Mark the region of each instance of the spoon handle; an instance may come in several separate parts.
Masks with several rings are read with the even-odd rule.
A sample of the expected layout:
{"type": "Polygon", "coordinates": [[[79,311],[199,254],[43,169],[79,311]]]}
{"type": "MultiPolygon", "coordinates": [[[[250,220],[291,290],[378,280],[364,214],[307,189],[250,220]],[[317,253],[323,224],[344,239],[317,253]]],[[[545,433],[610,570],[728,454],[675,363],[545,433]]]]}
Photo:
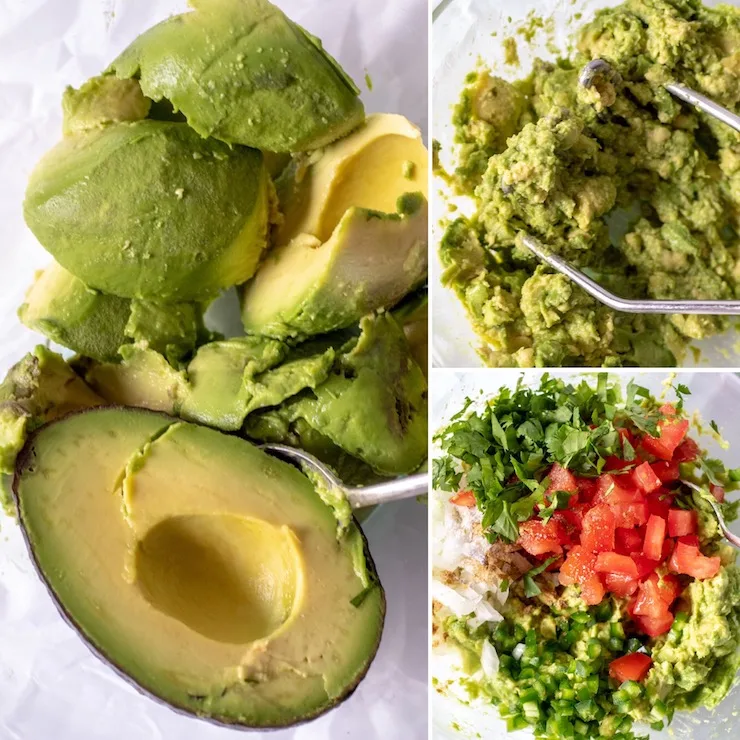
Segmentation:
{"type": "Polygon", "coordinates": [[[381,483],[363,487],[346,489],[346,494],[352,509],[359,509],[374,505],[410,498],[428,493],[428,473],[420,473],[414,475],[402,477],[381,483]]]}

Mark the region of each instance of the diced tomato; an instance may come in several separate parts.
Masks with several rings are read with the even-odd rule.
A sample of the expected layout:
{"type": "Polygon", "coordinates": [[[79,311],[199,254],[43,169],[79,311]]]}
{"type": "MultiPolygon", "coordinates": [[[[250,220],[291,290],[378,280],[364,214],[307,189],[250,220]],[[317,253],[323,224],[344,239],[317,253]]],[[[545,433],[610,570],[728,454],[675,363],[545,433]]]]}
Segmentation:
{"type": "Polygon", "coordinates": [[[690,534],[678,538],[678,542],[691,546],[699,548],[700,546],[700,542],[697,534],[690,534]]]}
{"type": "Polygon", "coordinates": [[[691,576],[699,580],[715,577],[719,571],[721,566],[721,562],[719,556],[711,557],[704,556],[700,551],[698,547],[688,545],[683,542],[678,542],[671,560],[671,564],[674,564],[676,572],[691,576]]]}
{"type": "Polygon", "coordinates": [[[687,510],[675,508],[671,508],[668,514],[667,523],[669,536],[674,537],[679,537],[696,533],[698,526],[698,513],[694,510],[687,510]]]}
{"type": "Polygon", "coordinates": [[[599,575],[595,570],[596,555],[588,551],[584,547],[577,545],[570,550],[560,570],[559,580],[562,585],[570,585],[576,583],[580,586],[582,597],[587,604],[592,605],[600,603],[606,591],[599,575]]]}
{"type": "Polygon", "coordinates": [[[718,503],[724,503],[725,499],[725,489],[720,486],[712,484],[710,487],[710,491],[713,496],[718,503]]]}
{"type": "Polygon", "coordinates": [[[647,557],[653,560],[660,560],[662,555],[662,550],[666,529],[666,519],[656,515],[651,515],[648,521],[643,546],[643,554],[647,557]]]}
{"type": "Polygon", "coordinates": [[[679,463],[684,462],[691,462],[697,459],[701,451],[697,443],[693,440],[687,437],[676,449],[673,455],[673,462],[679,463]]]}
{"type": "Polygon", "coordinates": [[[587,550],[594,552],[614,551],[615,541],[615,517],[609,506],[602,504],[598,504],[586,512],[583,521],[583,529],[581,535],[581,545],[587,550]]]}
{"type": "Polygon", "coordinates": [[[635,486],[630,475],[613,475],[608,473],[601,476],[599,480],[596,494],[594,498],[594,503],[599,504],[625,504],[638,502],[642,500],[642,496],[635,486]]]}
{"type": "Polygon", "coordinates": [[[667,574],[661,577],[658,581],[658,591],[661,597],[669,608],[682,592],[682,587],[678,578],[675,575],[667,574]]]}
{"type": "Polygon", "coordinates": [[[668,632],[674,621],[674,616],[670,611],[666,611],[661,617],[655,618],[637,615],[633,617],[638,629],[645,634],[652,637],[656,637],[668,632]]]}
{"type": "Polygon", "coordinates": [[[648,452],[656,457],[666,461],[671,461],[673,454],[675,450],[684,438],[689,428],[689,423],[687,419],[665,418],[658,423],[659,436],[645,435],[642,440],[642,447],[648,452]]]}
{"type": "Polygon", "coordinates": [[[674,462],[659,461],[650,463],[651,467],[660,480],[664,483],[674,482],[680,478],[680,471],[678,463],[674,462]]]}
{"type": "Polygon", "coordinates": [[[597,605],[603,600],[606,591],[599,574],[595,573],[584,582],[580,584],[581,588],[581,595],[585,603],[589,605],[597,605]]]}
{"type": "Polygon", "coordinates": [[[566,540],[560,542],[565,546],[571,546],[579,542],[579,535],[582,525],[582,512],[569,509],[559,510],[554,512],[550,520],[560,524],[560,532],[565,536],[566,540]]]}
{"type": "Polygon", "coordinates": [[[656,475],[649,462],[644,462],[633,470],[633,477],[637,485],[643,492],[647,494],[651,493],[660,487],[662,483],[660,478],[656,475]]]}
{"type": "Polygon", "coordinates": [[[673,552],[675,544],[675,540],[671,539],[670,537],[666,537],[664,541],[661,553],[661,562],[668,560],[671,556],[673,552]]]}
{"type": "Polygon", "coordinates": [[[637,567],[638,571],[638,580],[642,581],[655,571],[660,561],[650,559],[639,553],[633,553],[631,556],[637,567]]]}
{"type": "Polygon", "coordinates": [[[615,471],[620,470],[628,466],[632,465],[632,463],[624,460],[614,455],[610,455],[605,459],[604,468],[602,468],[606,471],[615,471]]]}
{"type": "Polygon", "coordinates": [[[649,514],[654,514],[667,519],[669,511],[674,499],[673,495],[666,488],[660,488],[647,496],[646,499],[648,506],[649,514]]]}
{"type": "Polygon", "coordinates": [[[470,508],[476,506],[476,499],[472,490],[463,490],[454,495],[450,498],[450,502],[457,505],[470,508]]]}
{"type": "Polygon", "coordinates": [[[619,554],[615,552],[600,552],[597,557],[595,568],[597,572],[622,574],[634,579],[638,578],[638,570],[634,561],[628,556],[619,554]]]}
{"type": "Polygon", "coordinates": [[[676,415],[676,409],[672,403],[665,403],[659,407],[659,412],[665,416],[671,417],[676,415]]]}
{"type": "Polygon", "coordinates": [[[553,493],[557,491],[563,491],[573,493],[578,493],[578,486],[574,475],[568,470],[555,462],[547,475],[550,480],[550,484],[545,493],[545,497],[549,501],[553,493]]]}
{"type": "Polygon", "coordinates": [[[598,486],[598,480],[595,478],[589,478],[577,477],[577,482],[579,494],[579,501],[587,503],[591,503],[596,493],[598,486]]]}
{"type": "Polygon", "coordinates": [[[626,681],[635,681],[640,682],[645,678],[652,665],[652,658],[644,653],[635,652],[621,657],[614,660],[609,664],[609,675],[620,684],[626,681]]]}
{"type": "Polygon", "coordinates": [[[536,518],[519,524],[519,533],[518,544],[529,553],[536,556],[548,553],[558,555],[562,554],[562,541],[568,537],[560,528],[558,522],[551,519],[548,523],[536,518]]]}
{"type": "Polygon", "coordinates": [[[637,593],[637,597],[634,608],[634,614],[654,618],[660,618],[668,609],[668,604],[660,590],[658,585],[659,579],[657,574],[653,573],[641,584],[637,593]]]}
{"type": "Polygon", "coordinates": [[[635,593],[639,585],[639,581],[635,579],[619,573],[607,573],[604,577],[606,589],[618,596],[627,597],[635,593]]]}
{"type": "Polygon", "coordinates": [[[642,548],[644,535],[638,529],[618,527],[615,531],[615,550],[619,553],[625,555],[629,555],[635,552],[641,552],[642,548]]]}
{"type": "Polygon", "coordinates": [[[615,515],[615,523],[617,527],[626,528],[641,526],[648,522],[649,510],[647,502],[643,501],[625,504],[610,504],[610,507],[615,515]]]}

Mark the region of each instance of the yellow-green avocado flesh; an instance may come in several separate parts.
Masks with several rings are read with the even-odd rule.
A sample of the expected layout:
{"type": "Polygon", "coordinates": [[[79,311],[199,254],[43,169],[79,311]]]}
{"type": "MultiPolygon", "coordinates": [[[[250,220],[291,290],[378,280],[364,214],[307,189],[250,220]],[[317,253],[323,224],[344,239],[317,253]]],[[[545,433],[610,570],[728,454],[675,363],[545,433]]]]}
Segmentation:
{"type": "Polygon", "coordinates": [[[354,522],[338,535],[336,518],[303,474],[241,439],[145,410],[107,407],[71,415],[41,428],[28,442],[18,460],[13,488],[30,551],[58,606],[98,654],[146,691],[175,707],[221,722],[258,728],[286,726],[316,716],[342,700],[356,687],[374,657],[382,631],[385,603],[361,532],[354,522]]]}

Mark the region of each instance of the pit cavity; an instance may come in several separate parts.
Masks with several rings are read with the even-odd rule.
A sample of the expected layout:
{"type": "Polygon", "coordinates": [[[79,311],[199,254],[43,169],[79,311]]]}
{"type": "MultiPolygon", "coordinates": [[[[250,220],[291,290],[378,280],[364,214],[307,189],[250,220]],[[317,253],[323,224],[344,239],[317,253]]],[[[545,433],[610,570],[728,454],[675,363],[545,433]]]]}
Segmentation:
{"type": "Polygon", "coordinates": [[[301,559],[296,536],[287,527],[279,528],[264,521],[231,515],[188,515],[169,518],[156,525],[137,543],[135,559],[136,583],[141,592],[153,607],[209,638],[224,643],[244,644],[268,637],[283,625],[291,614],[299,587],[301,559]]]}

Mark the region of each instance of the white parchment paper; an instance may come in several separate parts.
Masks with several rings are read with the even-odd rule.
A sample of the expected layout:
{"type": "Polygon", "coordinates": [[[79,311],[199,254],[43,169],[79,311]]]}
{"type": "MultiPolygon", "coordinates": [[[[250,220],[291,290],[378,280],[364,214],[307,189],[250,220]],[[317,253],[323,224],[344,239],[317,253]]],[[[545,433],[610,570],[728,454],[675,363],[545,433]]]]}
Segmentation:
{"type": "MultiPolygon", "coordinates": [[[[172,13],[185,9],[185,0],[0,0],[0,374],[43,339],[22,327],[14,315],[35,272],[51,260],[22,223],[22,202],[26,181],[36,160],[60,138],[62,91],[67,84],[77,85],[103,69],[138,33],[172,13]]],[[[91,655],[76,634],[63,623],[34,573],[14,522],[3,516],[0,520],[0,740],[224,740],[238,736],[237,731],[219,728],[177,714],[141,696],[91,655]]],[[[413,502],[383,506],[364,527],[389,601],[386,628],[378,656],[357,692],[342,706],[314,722],[293,730],[268,733],[274,740],[333,740],[345,737],[366,740],[420,740],[427,737],[427,626],[426,507],[413,502]]],[[[319,37],[362,89],[367,111],[400,112],[427,131],[427,0],[275,0],[293,18],[319,37]],[[371,92],[365,85],[366,70],[374,84],[371,92]]]]}

